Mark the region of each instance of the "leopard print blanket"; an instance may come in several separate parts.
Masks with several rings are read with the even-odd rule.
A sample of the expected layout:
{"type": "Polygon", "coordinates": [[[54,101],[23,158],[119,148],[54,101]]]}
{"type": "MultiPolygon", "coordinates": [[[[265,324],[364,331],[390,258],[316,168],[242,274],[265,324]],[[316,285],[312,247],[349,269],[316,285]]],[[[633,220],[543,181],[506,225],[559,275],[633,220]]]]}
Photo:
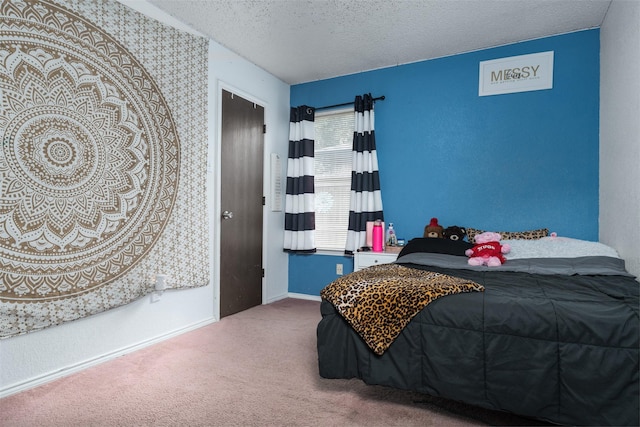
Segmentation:
{"type": "Polygon", "coordinates": [[[431,302],[443,296],[474,291],[483,292],[485,287],[472,281],[439,273],[406,267],[396,264],[383,264],[370,267],[341,277],[325,287],[321,292],[321,297],[334,305],[336,309],[363,339],[368,346],[378,355],[382,355],[413,317],[431,302]]]}

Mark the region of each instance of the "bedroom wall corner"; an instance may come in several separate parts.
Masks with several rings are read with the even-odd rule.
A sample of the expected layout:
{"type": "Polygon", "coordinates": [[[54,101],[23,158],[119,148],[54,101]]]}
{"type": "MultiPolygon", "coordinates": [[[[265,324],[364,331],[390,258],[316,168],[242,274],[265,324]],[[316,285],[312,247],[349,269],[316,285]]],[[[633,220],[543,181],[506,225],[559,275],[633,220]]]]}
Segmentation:
{"type": "Polygon", "coordinates": [[[640,188],[638,184],[640,180],[640,116],[640,41],[640,3],[635,1],[613,0],[601,28],[600,141],[599,240],[617,249],[620,255],[625,260],[627,271],[640,278],[640,188]]]}

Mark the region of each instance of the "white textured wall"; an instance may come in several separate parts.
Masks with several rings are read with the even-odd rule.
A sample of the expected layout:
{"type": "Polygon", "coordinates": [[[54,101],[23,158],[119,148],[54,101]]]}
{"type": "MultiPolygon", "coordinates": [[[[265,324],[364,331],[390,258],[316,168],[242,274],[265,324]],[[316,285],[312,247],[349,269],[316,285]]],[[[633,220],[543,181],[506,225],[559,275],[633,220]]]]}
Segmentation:
{"type": "MultiPolygon", "coordinates": [[[[209,53],[209,124],[210,158],[208,172],[209,199],[204,207],[211,210],[213,239],[211,240],[212,266],[211,284],[205,287],[178,291],[167,291],[158,302],[152,303],[148,296],[130,304],[92,316],[36,332],[0,341],[0,397],[19,391],[76,371],[215,320],[218,312],[216,299],[218,286],[217,276],[218,266],[216,228],[220,222],[215,220],[219,203],[215,190],[217,183],[217,116],[219,109],[218,93],[221,85],[260,102],[264,106],[268,132],[265,139],[265,158],[273,151],[287,157],[289,105],[289,86],[245,60],[211,41],[209,53]]],[[[287,255],[282,252],[282,232],[284,217],[282,212],[272,212],[268,204],[265,209],[265,263],[266,271],[264,301],[269,302],[286,296],[288,281],[287,255]]],[[[155,19],[184,30],[188,29],[143,0],[120,0],[126,5],[155,19]]],[[[266,162],[265,175],[270,170],[266,162]]],[[[269,180],[265,180],[265,192],[267,188],[269,180]]]]}
{"type": "Polygon", "coordinates": [[[628,271],[640,278],[640,3],[636,0],[613,0],[601,28],[600,142],[600,209],[599,240],[617,249],[619,253],[625,260],[628,271]]]}

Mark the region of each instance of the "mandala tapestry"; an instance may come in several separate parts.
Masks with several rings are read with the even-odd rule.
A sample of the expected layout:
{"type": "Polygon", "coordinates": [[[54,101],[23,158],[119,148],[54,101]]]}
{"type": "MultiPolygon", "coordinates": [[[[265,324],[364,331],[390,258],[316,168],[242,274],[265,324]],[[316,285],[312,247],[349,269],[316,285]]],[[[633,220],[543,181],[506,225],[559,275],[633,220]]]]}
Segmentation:
{"type": "Polygon", "coordinates": [[[34,0],[4,0],[0,2],[0,333],[2,339],[83,317],[130,302],[152,291],[154,274],[169,274],[171,288],[185,288],[206,285],[209,277],[207,227],[205,203],[206,157],[207,41],[160,24],[112,0],[61,2],[34,0]]]}

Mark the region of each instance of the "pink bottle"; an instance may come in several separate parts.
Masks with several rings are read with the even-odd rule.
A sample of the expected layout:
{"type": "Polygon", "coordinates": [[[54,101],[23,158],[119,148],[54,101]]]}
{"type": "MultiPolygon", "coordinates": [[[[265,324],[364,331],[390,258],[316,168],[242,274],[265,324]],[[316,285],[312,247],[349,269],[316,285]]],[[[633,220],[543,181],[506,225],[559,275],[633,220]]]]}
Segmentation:
{"type": "Polygon", "coordinates": [[[383,234],[384,234],[381,220],[376,220],[373,227],[372,237],[373,243],[373,248],[372,248],[374,252],[383,252],[383,244],[384,238],[383,234]]]}

